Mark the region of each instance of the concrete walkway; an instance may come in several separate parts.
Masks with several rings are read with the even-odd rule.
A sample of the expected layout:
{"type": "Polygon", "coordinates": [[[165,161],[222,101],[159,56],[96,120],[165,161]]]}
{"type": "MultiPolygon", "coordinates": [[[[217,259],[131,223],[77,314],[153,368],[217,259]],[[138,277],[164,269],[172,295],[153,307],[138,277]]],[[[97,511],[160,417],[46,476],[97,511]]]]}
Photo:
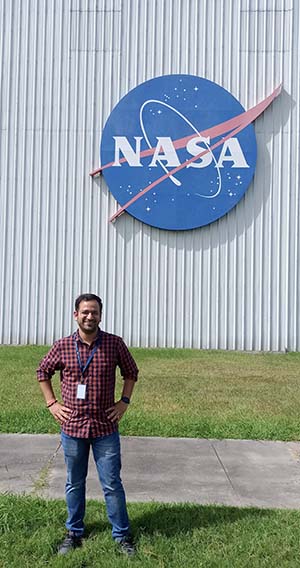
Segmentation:
{"type": "MultiPolygon", "coordinates": [[[[201,504],[221,504],[235,506],[249,506],[275,508],[291,508],[300,509],[300,442],[281,442],[174,438],[122,437],[123,480],[128,501],[190,502],[201,504]]],[[[58,435],[2,434],[0,438],[0,492],[24,493],[49,498],[64,498],[65,465],[58,435]]],[[[87,494],[88,498],[102,498],[96,471],[91,458],[88,480],[87,494]]]]}

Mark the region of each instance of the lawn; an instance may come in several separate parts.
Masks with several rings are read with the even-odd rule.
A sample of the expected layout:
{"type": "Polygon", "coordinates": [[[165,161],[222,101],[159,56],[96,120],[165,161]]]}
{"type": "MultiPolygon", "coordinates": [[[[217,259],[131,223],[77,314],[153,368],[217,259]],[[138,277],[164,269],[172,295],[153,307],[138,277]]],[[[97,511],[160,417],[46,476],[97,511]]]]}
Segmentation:
{"type": "MultiPolygon", "coordinates": [[[[131,349],[140,369],[140,378],[135,390],[132,403],[120,426],[122,435],[229,438],[288,440],[298,440],[300,436],[300,415],[299,411],[300,389],[299,373],[300,353],[275,354],[269,353],[249,353],[214,351],[204,351],[188,349],[131,349]]],[[[54,433],[58,431],[58,427],[46,409],[35,378],[35,369],[48,348],[44,346],[0,346],[0,383],[2,387],[1,397],[0,432],[54,433]]],[[[53,378],[56,393],[59,394],[59,375],[53,378]]],[[[122,380],[118,379],[119,392],[122,380]]]]}
{"type": "Polygon", "coordinates": [[[62,559],[55,554],[58,545],[64,536],[65,506],[62,500],[46,501],[31,497],[0,496],[0,568],[36,567],[67,568],[124,568],[129,566],[143,568],[270,568],[298,567],[300,562],[300,511],[278,511],[210,506],[198,506],[190,504],[129,504],[128,508],[138,549],[136,557],[132,559],[123,558],[116,549],[111,537],[104,506],[94,501],[88,501],[86,518],[87,538],[82,549],[78,549],[62,559]]]}
{"type": "MultiPolygon", "coordinates": [[[[63,539],[66,512],[64,500],[44,500],[31,496],[0,495],[0,568],[36,567],[71,568],[121,568],[127,566],[146,568],[272,568],[298,567],[300,563],[300,511],[267,510],[186,504],[129,503],[128,508],[138,549],[136,557],[130,560],[121,557],[112,541],[103,503],[88,500],[86,518],[87,538],[83,547],[62,559],[56,555],[57,544],[63,539]]],[[[299,400],[300,393],[299,376],[300,354],[259,354],[171,349],[131,349],[140,369],[140,379],[136,387],[132,403],[121,425],[121,432],[126,435],[270,439],[299,440],[300,423],[299,400]]],[[[23,347],[1,346],[0,352],[1,409],[0,414],[0,432],[55,433],[59,429],[45,406],[35,378],[35,369],[48,347],[27,346],[23,347]]],[[[57,395],[59,391],[59,376],[53,380],[57,395]]],[[[120,393],[121,381],[119,376],[118,389],[120,393]]]]}

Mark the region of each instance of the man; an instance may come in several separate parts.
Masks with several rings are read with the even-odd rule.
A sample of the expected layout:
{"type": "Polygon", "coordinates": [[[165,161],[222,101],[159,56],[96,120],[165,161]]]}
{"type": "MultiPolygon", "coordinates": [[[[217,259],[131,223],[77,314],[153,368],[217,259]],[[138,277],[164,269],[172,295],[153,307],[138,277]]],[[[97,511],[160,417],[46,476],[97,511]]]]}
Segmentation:
{"type": "Polygon", "coordinates": [[[124,490],[120,477],[121,463],[118,424],[128,407],[138,372],[136,364],[124,342],[120,337],[104,332],[99,328],[102,312],[102,300],[94,294],[82,294],[75,301],[74,317],[78,325],[78,330],[70,336],[57,340],[41,362],[37,371],[38,380],[48,408],[53,416],[61,425],[61,438],[67,470],[66,495],[68,514],[66,525],[68,532],[57,553],[64,554],[81,545],[84,531],[85,493],[89,451],[92,446],[93,455],[104,494],[108,518],[112,526],[112,536],[119,546],[121,551],[130,556],[134,554],[135,548],[131,537],[124,490]],[[115,402],[115,372],[118,365],[124,380],[121,399],[115,402]],[[60,370],[62,403],[57,400],[50,380],[55,372],[60,370]]]}

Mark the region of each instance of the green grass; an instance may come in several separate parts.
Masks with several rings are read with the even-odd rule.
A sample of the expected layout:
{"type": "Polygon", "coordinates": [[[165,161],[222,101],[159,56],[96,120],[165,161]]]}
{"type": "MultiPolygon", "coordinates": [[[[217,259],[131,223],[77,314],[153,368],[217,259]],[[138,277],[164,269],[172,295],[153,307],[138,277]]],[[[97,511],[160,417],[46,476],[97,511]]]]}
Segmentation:
{"type": "MultiPolygon", "coordinates": [[[[126,435],[263,439],[296,440],[300,439],[300,415],[299,411],[300,387],[299,375],[300,353],[276,354],[189,350],[185,349],[131,349],[140,369],[140,379],[136,386],[132,403],[120,426],[121,433],[126,435]]],[[[0,432],[53,433],[59,431],[50,414],[46,409],[35,378],[35,370],[39,361],[47,351],[47,347],[28,346],[24,347],[2,346],[0,350],[0,378],[2,403],[0,414],[0,432]]],[[[57,395],[59,392],[59,376],[53,380],[57,395]]],[[[118,380],[119,390],[122,381],[118,380]]]]}
{"type": "Polygon", "coordinates": [[[2,495],[0,499],[0,568],[36,567],[71,568],[125,567],[158,568],[259,568],[298,567],[300,560],[300,511],[244,509],[216,506],[178,505],[149,503],[145,504],[129,504],[128,508],[138,549],[138,555],[133,559],[122,558],[116,549],[112,540],[103,504],[88,500],[86,519],[87,538],[83,548],[75,551],[63,559],[56,556],[56,548],[64,537],[65,503],[60,500],[46,501],[37,498],[2,495]]]}
{"type": "MultiPolygon", "coordinates": [[[[112,540],[103,502],[88,501],[86,517],[87,538],[83,548],[62,559],[56,556],[57,547],[63,538],[66,512],[64,500],[44,500],[31,496],[0,495],[0,568],[34,567],[73,568],[124,567],[128,566],[146,568],[271,568],[298,567],[300,563],[300,511],[266,510],[185,504],[129,503],[128,507],[139,553],[134,559],[129,560],[119,555],[112,540]]],[[[121,425],[122,434],[140,435],[214,437],[218,438],[299,439],[300,417],[298,401],[300,395],[299,374],[300,354],[255,354],[172,349],[132,349],[141,371],[133,401],[121,425]]],[[[0,348],[0,375],[1,393],[0,432],[57,432],[58,428],[44,404],[35,376],[35,369],[48,347],[4,347],[0,348]]],[[[59,393],[59,377],[54,377],[55,390],[59,393]]]]}

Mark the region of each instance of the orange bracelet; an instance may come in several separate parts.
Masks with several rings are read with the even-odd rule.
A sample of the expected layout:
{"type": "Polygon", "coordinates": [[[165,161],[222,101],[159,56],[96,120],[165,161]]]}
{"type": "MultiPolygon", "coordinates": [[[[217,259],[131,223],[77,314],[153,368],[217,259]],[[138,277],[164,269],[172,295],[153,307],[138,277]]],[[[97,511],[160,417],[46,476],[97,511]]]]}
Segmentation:
{"type": "Polygon", "coordinates": [[[47,408],[49,408],[56,403],[57,403],[57,399],[55,399],[51,400],[48,404],[47,402],[47,408]]]}

